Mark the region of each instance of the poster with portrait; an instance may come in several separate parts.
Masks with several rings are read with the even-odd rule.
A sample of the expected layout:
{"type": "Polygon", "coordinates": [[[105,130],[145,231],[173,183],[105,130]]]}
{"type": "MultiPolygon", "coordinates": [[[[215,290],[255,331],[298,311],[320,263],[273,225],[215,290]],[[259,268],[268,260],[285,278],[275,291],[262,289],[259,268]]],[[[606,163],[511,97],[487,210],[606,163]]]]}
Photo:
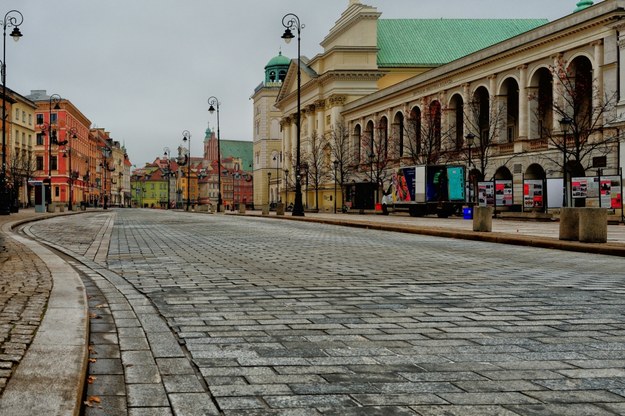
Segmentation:
{"type": "Polygon", "coordinates": [[[513,184],[512,180],[495,180],[495,186],[496,206],[511,206],[513,203],[513,184]]]}
{"type": "Polygon", "coordinates": [[[524,184],[523,188],[524,194],[524,208],[537,208],[542,209],[544,205],[544,187],[543,180],[524,180],[524,184]]]}

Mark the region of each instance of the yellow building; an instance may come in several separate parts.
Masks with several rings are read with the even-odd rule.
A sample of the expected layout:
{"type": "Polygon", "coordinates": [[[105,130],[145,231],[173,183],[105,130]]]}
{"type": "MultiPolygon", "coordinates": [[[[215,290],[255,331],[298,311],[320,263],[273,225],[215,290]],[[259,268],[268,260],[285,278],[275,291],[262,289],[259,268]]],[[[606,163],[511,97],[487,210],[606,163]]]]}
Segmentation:
{"type": "MultiPolygon", "coordinates": [[[[269,125],[280,116],[282,166],[295,166],[298,141],[300,145],[300,175],[305,202],[324,211],[332,211],[335,180],[345,192],[340,201],[353,208],[371,209],[389,186],[398,167],[423,164],[458,164],[466,167],[467,202],[477,202],[481,183],[488,182],[497,190],[500,184],[512,193],[510,198],[491,197],[506,209],[539,211],[560,206],[606,204],[601,198],[584,198],[572,191],[574,180],[609,174],[612,187],[622,199],[622,186],[619,177],[625,158],[618,127],[625,121],[625,68],[618,59],[625,45],[620,39],[621,27],[613,23],[624,18],[620,0],[605,0],[594,5],[589,1],[580,1],[575,9],[572,1],[571,14],[551,23],[544,19],[384,19],[378,9],[352,0],[321,43],[323,51],[311,59],[301,55],[301,65],[292,60],[273,104],[263,85],[254,96],[256,129],[269,125]],[[297,130],[298,114],[301,120],[299,137],[297,130]],[[596,122],[589,128],[585,120],[596,122]],[[298,89],[301,99],[298,113],[298,89]]],[[[258,143],[254,150],[267,174],[272,171],[272,155],[258,143]]],[[[271,135],[263,132],[258,139],[268,148],[271,135]]],[[[618,208],[620,203],[614,198],[606,202],[618,208]]],[[[263,181],[263,189],[272,188],[263,181]]]]}

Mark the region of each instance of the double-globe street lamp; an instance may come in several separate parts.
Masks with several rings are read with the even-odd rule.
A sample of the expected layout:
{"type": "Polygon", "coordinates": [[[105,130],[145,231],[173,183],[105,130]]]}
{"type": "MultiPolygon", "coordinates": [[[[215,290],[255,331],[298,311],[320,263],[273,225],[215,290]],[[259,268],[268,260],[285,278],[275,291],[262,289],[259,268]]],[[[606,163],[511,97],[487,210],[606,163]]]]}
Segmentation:
{"type": "MultiPolygon", "coordinates": [[[[47,129],[48,137],[48,169],[46,198],[47,204],[50,205],[52,201],[52,147],[53,144],[57,145],[62,144],[57,141],[57,131],[52,129],[52,110],[60,110],[59,104],[62,100],[61,96],[57,94],[52,94],[49,98],[49,110],[47,127],[44,122],[42,130],[43,135],[47,129]]],[[[58,167],[58,160],[57,162],[57,169],[58,167]]]]}
{"type": "Polygon", "coordinates": [[[211,115],[216,111],[217,123],[217,161],[218,183],[218,191],[217,212],[221,212],[222,199],[221,188],[221,168],[220,145],[220,132],[219,111],[220,105],[219,101],[216,97],[212,96],[208,98],[209,109],[208,110],[211,115]]]}
{"type": "Polygon", "coordinates": [[[188,142],[187,165],[187,197],[186,210],[190,212],[190,199],[191,177],[191,133],[187,130],[182,131],[183,137],[183,142],[188,142]]]}
{"type": "Polygon", "coordinates": [[[18,10],[11,10],[5,14],[3,21],[0,23],[3,27],[3,57],[0,63],[0,67],[2,82],[2,168],[0,174],[0,215],[10,215],[10,204],[6,178],[6,153],[6,130],[7,128],[6,101],[6,31],[7,27],[13,27],[13,31],[10,34],[16,42],[23,36],[18,27],[23,23],[23,16],[18,10]]]}
{"type": "Polygon", "coordinates": [[[302,201],[300,161],[301,126],[301,30],[305,28],[305,25],[301,24],[299,17],[292,13],[288,13],[282,19],[282,25],[286,28],[282,38],[287,44],[295,37],[291,29],[297,29],[297,107],[296,130],[296,176],[297,180],[295,186],[295,198],[292,216],[304,216],[304,211],[302,201]]]}

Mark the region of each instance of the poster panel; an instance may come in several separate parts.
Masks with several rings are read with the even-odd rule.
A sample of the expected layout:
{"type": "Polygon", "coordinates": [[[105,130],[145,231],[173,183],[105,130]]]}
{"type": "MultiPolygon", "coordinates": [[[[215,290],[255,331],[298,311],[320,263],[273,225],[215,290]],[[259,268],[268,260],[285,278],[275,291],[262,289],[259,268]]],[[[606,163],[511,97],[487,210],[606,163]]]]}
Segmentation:
{"type": "Polygon", "coordinates": [[[494,183],[489,181],[485,182],[478,182],[478,206],[490,206],[494,205],[494,183]]]}
{"type": "Polygon", "coordinates": [[[464,187],[465,175],[464,167],[460,166],[453,166],[447,168],[448,184],[448,195],[450,201],[465,201],[465,191],[464,187]]]}
{"type": "Polygon", "coordinates": [[[495,183],[496,205],[499,206],[511,206],[513,203],[513,180],[496,180],[495,183]]]}
{"type": "Polygon", "coordinates": [[[524,184],[523,188],[524,192],[524,208],[543,208],[544,204],[543,181],[539,179],[540,180],[524,180],[524,184]]]}

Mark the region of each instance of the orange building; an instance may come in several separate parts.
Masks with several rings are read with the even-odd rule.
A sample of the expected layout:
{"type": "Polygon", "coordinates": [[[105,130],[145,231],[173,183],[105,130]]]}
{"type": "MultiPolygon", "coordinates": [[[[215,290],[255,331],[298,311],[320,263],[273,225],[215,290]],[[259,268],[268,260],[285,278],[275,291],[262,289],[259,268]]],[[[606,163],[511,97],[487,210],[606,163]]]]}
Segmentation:
{"type": "Polygon", "coordinates": [[[33,90],[27,98],[33,101],[37,106],[36,113],[36,139],[34,150],[36,163],[34,176],[36,180],[43,180],[50,193],[47,197],[49,202],[71,205],[82,202],[88,202],[93,199],[93,188],[92,177],[95,165],[98,159],[97,148],[89,131],[91,123],[71,102],[57,95],[48,96],[45,90],[33,90]]]}

